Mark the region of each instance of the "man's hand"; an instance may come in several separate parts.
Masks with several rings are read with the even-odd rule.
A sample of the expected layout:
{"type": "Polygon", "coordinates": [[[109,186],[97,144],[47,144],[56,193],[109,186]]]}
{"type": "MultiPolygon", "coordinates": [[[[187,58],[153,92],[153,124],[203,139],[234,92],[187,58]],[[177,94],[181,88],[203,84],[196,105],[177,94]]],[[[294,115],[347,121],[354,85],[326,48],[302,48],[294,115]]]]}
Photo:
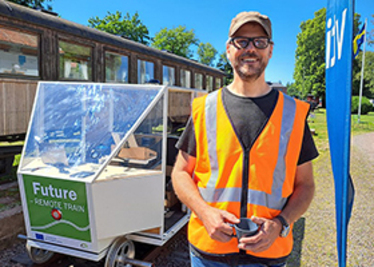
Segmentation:
{"type": "Polygon", "coordinates": [[[233,230],[231,226],[227,223],[239,223],[240,221],[236,216],[226,211],[211,207],[208,207],[205,211],[200,217],[210,237],[215,240],[222,242],[228,242],[232,239],[233,230]]]}
{"type": "Polygon", "coordinates": [[[282,227],[282,226],[279,220],[274,220],[256,217],[252,216],[251,220],[260,226],[259,232],[255,235],[250,237],[242,237],[239,241],[238,249],[249,250],[253,252],[258,253],[266,250],[273,244],[277,237],[279,237],[282,227]]]}

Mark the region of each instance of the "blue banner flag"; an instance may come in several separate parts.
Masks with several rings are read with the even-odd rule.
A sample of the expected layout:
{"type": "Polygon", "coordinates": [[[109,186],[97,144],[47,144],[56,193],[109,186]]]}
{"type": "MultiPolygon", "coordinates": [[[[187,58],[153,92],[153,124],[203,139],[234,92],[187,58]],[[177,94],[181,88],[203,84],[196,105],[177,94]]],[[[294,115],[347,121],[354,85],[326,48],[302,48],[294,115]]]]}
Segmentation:
{"type": "Polygon", "coordinates": [[[326,111],[331,160],[335,187],[336,216],[337,236],[337,245],[339,264],[340,267],[346,267],[346,249],[348,224],[353,204],[354,190],[352,181],[349,174],[350,166],[350,141],[351,119],[351,98],[352,76],[352,52],[354,5],[354,0],[328,0],[327,4],[326,19],[326,111]]]}
{"type": "Polygon", "coordinates": [[[354,39],[353,44],[353,48],[354,58],[356,58],[360,50],[361,45],[363,44],[365,40],[366,28],[366,24],[364,24],[359,32],[354,39]]]}

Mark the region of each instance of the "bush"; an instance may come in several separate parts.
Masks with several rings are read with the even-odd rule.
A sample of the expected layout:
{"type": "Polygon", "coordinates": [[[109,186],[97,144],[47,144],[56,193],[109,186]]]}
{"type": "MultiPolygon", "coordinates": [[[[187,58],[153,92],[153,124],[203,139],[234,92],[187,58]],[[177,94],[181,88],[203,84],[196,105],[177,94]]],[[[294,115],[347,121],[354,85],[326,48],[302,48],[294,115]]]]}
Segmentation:
{"type": "MultiPolygon", "coordinates": [[[[371,111],[373,111],[373,105],[369,100],[367,97],[362,97],[361,100],[361,113],[362,115],[366,114],[371,111]]],[[[359,100],[359,96],[353,96],[352,98],[352,102],[351,113],[353,114],[357,114],[358,112],[359,100]]]]}

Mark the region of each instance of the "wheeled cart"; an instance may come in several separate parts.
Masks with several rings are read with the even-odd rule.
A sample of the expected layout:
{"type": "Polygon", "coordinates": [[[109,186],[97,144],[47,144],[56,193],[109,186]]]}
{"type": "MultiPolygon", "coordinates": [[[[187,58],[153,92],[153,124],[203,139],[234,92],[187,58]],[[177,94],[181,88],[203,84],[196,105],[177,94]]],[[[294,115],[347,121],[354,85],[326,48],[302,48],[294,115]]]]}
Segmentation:
{"type": "Polygon", "coordinates": [[[193,98],[205,93],[205,91],[155,85],[131,85],[84,83],[40,82],[38,86],[27,135],[18,171],[18,176],[27,233],[27,249],[31,259],[36,263],[43,263],[49,260],[54,252],[82,258],[98,262],[105,257],[105,266],[147,266],[147,263],[135,259],[135,250],[134,241],[159,246],[164,244],[187,223],[189,214],[186,208],[177,200],[171,186],[170,175],[176,155],[175,143],[190,114],[190,103],[193,98]]]}

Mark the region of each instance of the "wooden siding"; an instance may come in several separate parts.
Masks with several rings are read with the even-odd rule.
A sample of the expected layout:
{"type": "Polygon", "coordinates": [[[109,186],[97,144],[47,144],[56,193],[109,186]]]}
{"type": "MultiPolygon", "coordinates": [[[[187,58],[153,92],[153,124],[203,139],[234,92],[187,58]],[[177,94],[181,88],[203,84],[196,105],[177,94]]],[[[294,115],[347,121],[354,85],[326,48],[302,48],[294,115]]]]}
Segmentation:
{"type": "Polygon", "coordinates": [[[10,80],[4,79],[0,81],[0,104],[1,108],[0,129],[0,135],[9,135],[22,134],[26,132],[30,115],[32,110],[33,102],[36,93],[37,81],[32,82],[25,80],[10,80]]]}

